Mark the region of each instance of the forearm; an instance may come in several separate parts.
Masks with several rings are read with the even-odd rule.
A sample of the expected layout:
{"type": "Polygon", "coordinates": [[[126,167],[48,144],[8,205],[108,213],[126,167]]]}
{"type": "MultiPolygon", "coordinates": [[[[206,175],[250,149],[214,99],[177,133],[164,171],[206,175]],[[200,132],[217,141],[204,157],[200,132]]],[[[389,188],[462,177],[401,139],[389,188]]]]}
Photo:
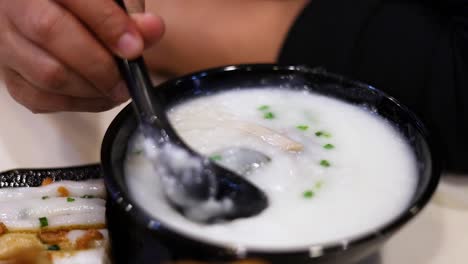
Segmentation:
{"type": "Polygon", "coordinates": [[[306,4],[307,0],[275,0],[271,1],[255,0],[242,0],[231,2],[220,2],[216,0],[202,0],[191,3],[187,1],[179,0],[162,1],[158,0],[147,0],[147,9],[156,12],[162,16],[166,24],[166,33],[161,42],[156,45],[146,53],[146,60],[151,67],[158,72],[169,72],[176,75],[211,67],[230,64],[264,62],[274,62],[287,32],[297,15],[306,4]]]}

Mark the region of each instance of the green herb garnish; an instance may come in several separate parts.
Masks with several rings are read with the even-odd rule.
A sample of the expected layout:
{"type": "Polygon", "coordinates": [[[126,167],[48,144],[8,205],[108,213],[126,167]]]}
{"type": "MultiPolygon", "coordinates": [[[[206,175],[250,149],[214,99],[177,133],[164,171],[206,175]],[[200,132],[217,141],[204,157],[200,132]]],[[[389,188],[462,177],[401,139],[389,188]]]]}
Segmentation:
{"type": "Polygon", "coordinates": [[[84,195],[82,196],[81,197],[81,198],[85,199],[89,199],[96,198],[92,195],[84,195]]]}
{"type": "Polygon", "coordinates": [[[331,165],[329,161],[327,160],[321,160],[320,163],[321,166],[326,167],[330,167],[331,165]]]}
{"type": "Polygon", "coordinates": [[[267,105],[263,105],[259,107],[258,106],[258,110],[263,111],[269,110],[270,107],[267,105]]]}
{"type": "Polygon", "coordinates": [[[327,144],[322,147],[329,150],[334,148],[336,147],[332,144],[327,144]]]}
{"type": "Polygon", "coordinates": [[[52,245],[47,248],[49,251],[59,251],[60,249],[61,248],[57,245],[52,245]]]}
{"type": "Polygon", "coordinates": [[[300,130],[305,131],[310,127],[306,125],[299,125],[295,127],[300,130]]]}
{"type": "Polygon", "coordinates": [[[323,181],[318,181],[315,183],[315,187],[314,185],[315,189],[319,190],[317,189],[321,189],[324,183],[323,181]]]}
{"type": "Polygon", "coordinates": [[[328,132],[324,131],[318,131],[314,134],[318,137],[321,137],[330,138],[331,136],[332,135],[328,132]]]}
{"type": "Polygon", "coordinates": [[[267,119],[274,119],[275,118],[275,114],[272,112],[268,112],[264,114],[264,118],[267,119]]]}
{"type": "Polygon", "coordinates": [[[48,225],[48,221],[47,217],[41,217],[40,219],[39,217],[40,226],[41,228],[49,226],[48,225]]]}
{"type": "Polygon", "coordinates": [[[263,112],[264,115],[262,116],[266,119],[273,119],[275,118],[275,114],[272,112],[268,110],[270,110],[270,106],[266,105],[262,105],[256,109],[258,109],[258,110],[263,112]]]}
{"type": "Polygon", "coordinates": [[[43,196],[42,199],[43,200],[49,199],[49,196],[43,196]]]}
{"type": "Polygon", "coordinates": [[[67,197],[67,202],[74,202],[75,200],[75,199],[71,197],[67,197]]]}
{"type": "Polygon", "coordinates": [[[311,198],[316,194],[311,190],[306,190],[305,192],[304,190],[303,197],[306,198],[311,198]]]}
{"type": "Polygon", "coordinates": [[[220,155],[214,155],[210,157],[210,160],[215,161],[221,161],[222,160],[222,156],[220,155]]]}

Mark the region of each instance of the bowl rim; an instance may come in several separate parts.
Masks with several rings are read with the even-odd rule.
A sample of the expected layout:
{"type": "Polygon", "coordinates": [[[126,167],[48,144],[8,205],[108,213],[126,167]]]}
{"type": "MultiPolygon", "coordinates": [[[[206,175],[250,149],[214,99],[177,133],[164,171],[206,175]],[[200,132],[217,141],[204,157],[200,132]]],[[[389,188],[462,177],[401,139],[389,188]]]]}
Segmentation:
{"type": "Polygon", "coordinates": [[[216,67],[187,74],[180,77],[168,80],[156,86],[160,89],[172,86],[190,79],[203,78],[209,76],[227,72],[252,71],[287,71],[306,74],[314,74],[332,78],[338,81],[351,85],[371,90],[388,99],[399,108],[405,112],[418,129],[429,149],[431,160],[431,167],[430,176],[424,189],[414,197],[412,203],[401,213],[390,221],[380,227],[360,235],[344,238],[338,241],[312,244],[308,246],[285,249],[270,249],[251,247],[244,247],[232,244],[216,243],[175,230],[149,214],[135,203],[128,193],[120,189],[111,169],[110,152],[116,135],[121,124],[127,120],[132,110],[131,105],[127,105],[113,120],[107,130],[104,137],[101,150],[101,161],[104,177],[109,194],[109,199],[113,199],[120,208],[130,214],[132,218],[143,224],[147,228],[163,235],[175,236],[182,239],[219,249],[227,250],[228,254],[233,257],[246,254],[258,255],[265,254],[306,254],[312,258],[348,250],[372,240],[379,240],[387,237],[403,226],[417,215],[428,204],[438,185],[441,175],[441,163],[438,154],[438,149],[431,135],[416,114],[393,97],[370,85],[350,79],[341,75],[329,72],[322,68],[312,68],[302,65],[254,64],[241,64],[216,67]]]}

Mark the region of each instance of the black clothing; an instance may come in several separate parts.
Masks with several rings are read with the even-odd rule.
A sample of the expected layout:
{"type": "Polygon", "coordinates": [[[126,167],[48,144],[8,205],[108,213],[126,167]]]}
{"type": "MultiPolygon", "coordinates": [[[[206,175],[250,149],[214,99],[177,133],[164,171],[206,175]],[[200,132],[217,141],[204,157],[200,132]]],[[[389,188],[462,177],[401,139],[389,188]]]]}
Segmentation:
{"type": "Polygon", "coordinates": [[[289,32],[277,61],[282,64],[306,64],[313,67],[321,66],[331,72],[335,72],[372,85],[401,101],[416,113],[427,125],[439,142],[441,149],[441,154],[445,159],[445,169],[457,172],[468,172],[468,0],[420,0],[395,1],[375,0],[311,0],[310,4],[304,9],[289,32]]]}

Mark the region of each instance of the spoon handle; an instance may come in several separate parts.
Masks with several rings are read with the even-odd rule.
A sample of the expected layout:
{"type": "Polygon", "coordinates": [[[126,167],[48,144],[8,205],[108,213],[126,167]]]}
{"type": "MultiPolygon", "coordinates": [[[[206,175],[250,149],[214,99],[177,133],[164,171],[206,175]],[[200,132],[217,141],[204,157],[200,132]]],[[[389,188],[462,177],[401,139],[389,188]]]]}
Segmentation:
{"type": "Polygon", "coordinates": [[[155,110],[156,104],[152,104],[152,101],[149,92],[153,87],[148,73],[145,68],[143,58],[140,57],[133,60],[128,60],[116,57],[116,62],[121,74],[127,85],[132,101],[140,122],[144,124],[150,124],[158,120],[155,115],[156,109],[155,110]]]}
{"type": "MultiPolygon", "coordinates": [[[[131,60],[116,56],[115,59],[122,76],[127,85],[132,101],[134,111],[145,134],[159,133],[159,136],[166,136],[168,133],[173,134],[174,132],[160,129],[160,131],[156,131],[155,127],[170,127],[165,111],[162,106],[163,99],[156,93],[150,93],[153,87],[148,71],[143,58],[141,56],[131,60]]],[[[123,0],[116,0],[116,2],[123,10],[127,10],[123,0]]]]}

